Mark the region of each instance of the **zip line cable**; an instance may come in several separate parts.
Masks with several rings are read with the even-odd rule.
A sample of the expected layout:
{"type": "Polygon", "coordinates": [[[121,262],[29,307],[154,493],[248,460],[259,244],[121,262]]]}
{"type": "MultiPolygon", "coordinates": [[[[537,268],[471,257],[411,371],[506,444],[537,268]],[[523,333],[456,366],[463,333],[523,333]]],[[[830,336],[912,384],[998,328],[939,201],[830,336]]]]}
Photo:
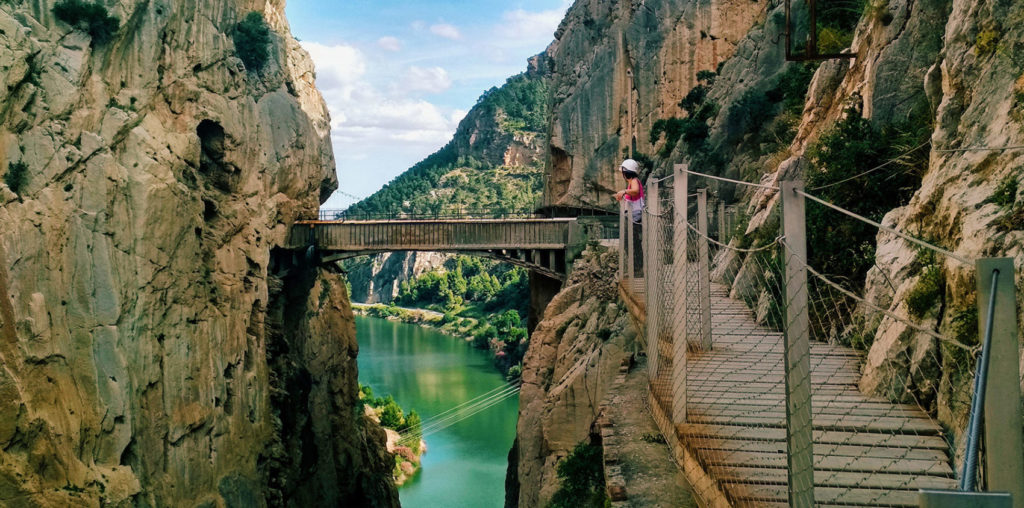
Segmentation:
{"type": "Polygon", "coordinates": [[[492,401],[500,399],[518,390],[519,386],[511,386],[502,391],[481,400],[471,405],[463,406],[456,411],[442,418],[433,418],[421,425],[421,430],[426,430],[439,425],[442,425],[450,420],[457,419],[463,415],[465,411],[470,411],[474,410],[478,407],[491,403],[492,401]]]}
{"type": "Polygon", "coordinates": [[[814,191],[838,185],[861,177],[883,168],[895,162],[925,146],[929,145],[931,141],[927,141],[909,150],[875,167],[861,173],[839,181],[809,189],[807,190],[814,191]]]}
{"type": "Polygon", "coordinates": [[[952,252],[894,229],[871,220],[857,214],[799,190],[796,190],[796,193],[806,198],[839,212],[856,219],[874,226],[879,229],[896,235],[906,240],[935,251],[969,266],[973,266],[975,264],[970,260],[952,252]]]}
{"type": "Polygon", "coordinates": [[[415,436],[422,437],[430,435],[445,429],[469,418],[506,400],[518,394],[521,388],[517,385],[508,390],[476,404],[471,408],[466,408],[469,412],[460,412],[449,416],[440,420],[435,420],[432,424],[425,426],[421,426],[419,432],[409,430],[400,434],[400,441],[408,439],[415,436]]]}
{"type": "Polygon", "coordinates": [[[500,401],[519,391],[519,385],[505,385],[498,391],[484,398],[477,397],[475,401],[471,403],[464,403],[441,414],[447,414],[447,416],[440,417],[441,415],[436,416],[421,423],[420,432],[425,433],[435,429],[447,426],[447,424],[456,422],[464,419],[466,410],[472,412],[482,407],[489,407],[496,401],[500,401]]]}
{"type": "Polygon", "coordinates": [[[428,419],[423,421],[422,424],[427,424],[432,421],[436,420],[452,412],[458,411],[469,405],[473,405],[477,403],[478,400],[492,396],[497,392],[503,391],[509,388],[509,385],[501,385],[496,388],[491,390],[442,412],[435,415],[428,419]]]}
{"type": "Polygon", "coordinates": [[[427,431],[422,433],[422,436],[428,436],[434,434],[463,421],[477,414],[503,402],[508,399],[518,394],[519,390],[518,389],[498,399],[496,399],[485,405],[481,406],[469,413],[458,419],[450,421],[443,425],[435,427],[427,431]]]}

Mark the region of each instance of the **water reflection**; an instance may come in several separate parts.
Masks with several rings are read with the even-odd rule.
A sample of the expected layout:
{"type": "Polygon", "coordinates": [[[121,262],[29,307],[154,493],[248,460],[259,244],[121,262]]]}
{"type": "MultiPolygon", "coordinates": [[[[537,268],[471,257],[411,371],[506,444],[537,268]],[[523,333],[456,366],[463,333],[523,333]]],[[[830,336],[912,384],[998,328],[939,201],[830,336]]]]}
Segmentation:
{"type": "MultiPolygon", "coordinates": [[[[486,353],[469,347],[465,342],[423,327],[373,318],[356,316],[356,325],[359,348],[360,383],[371,386],[376,395],[392,394],[403,407],[417,409],[425,422],[435,416],[504,384],[502,377],[491,365],[486,353]]],[[[504,503],[504,483],[508,451],[514,439],[519,397],[513,397],[426,438],[429,452],[423,456],[423,470],[399,490],[403,506],[408,508],[451,507],[501,507],[504,503]]]]}

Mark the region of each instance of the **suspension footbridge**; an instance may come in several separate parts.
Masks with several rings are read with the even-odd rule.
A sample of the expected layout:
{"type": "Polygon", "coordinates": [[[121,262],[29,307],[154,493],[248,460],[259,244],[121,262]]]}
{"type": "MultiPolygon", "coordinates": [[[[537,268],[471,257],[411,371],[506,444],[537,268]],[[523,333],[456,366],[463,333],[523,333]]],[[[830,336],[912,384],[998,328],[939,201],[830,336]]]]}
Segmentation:
{"type": "Polygon", "coordinates": [[[842,209],[806,193],[799,182],[747,183],[689,171],[679,164],[672,175],[662,180],[649,180],[648,203],[642,222],[635,225],[623,209],[620,224],[620,295],[643,330],[652,412],[697,494],[710,506],[963,506],[967,503],[990,502],[984,506],[1020,506],[1024,499],[1024,447],[1022,443],[1013,259],[968,259],[842,209]],[[837,283],[808,264],[804,218],[805,200],[856,220],[862,220],[942,259],[923,270],[948,270],[965,279],[976,279],[977,334],[972,344],[933,321],[908,316],[907,303],[915,291],[901,291],[890,281],[891,293],[867,294],[850,284],[837,283]],[[749,186],[763,198],[754,214],[763,225],[779,224],[779,233],[746,247],[725,237],[720,206],[717,240],[709,234],[708,184],[690,194],[690,180],[723,181],[749,186]],[[887,348],[870,355],[848,346],[879,341],[887,348]],[[967,498],[980,479],[985,490],[1012,492],[967,498]],[[982,432],[987,442],[983,460],[976,459],[982,432]],[[956,416],[969,414],[970,424],[956,416]],[[990,357],[1000,367],[987,366],[990,357]]]}

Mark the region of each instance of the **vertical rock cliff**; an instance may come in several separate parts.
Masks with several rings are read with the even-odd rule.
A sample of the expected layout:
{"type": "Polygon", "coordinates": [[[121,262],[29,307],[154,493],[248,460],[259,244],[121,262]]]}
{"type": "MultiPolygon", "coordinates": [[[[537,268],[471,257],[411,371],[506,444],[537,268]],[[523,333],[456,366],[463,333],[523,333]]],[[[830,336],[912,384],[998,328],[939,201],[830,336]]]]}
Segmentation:
{"type": "Polygon", "coordinates": [[[315,86],[312,62],[289,33],[281,1],[173,2],[162,0],[100,2],[117,29],[103,34],[86,19],[56,19],[55,0],[17,1],[0,4],[0,196],[0,465],[0,503],[27,506],[108,505],[169,506],[241,506],[330,504],[393,506],[398,498],[389,482],[390,460],[376,451],[383,438],[356,413],[355,337],[341,281],[279,250],[292,221],[310,215],[336,186],[326,108],[315,86]],[[236,25],[251,12],[260,12],[269,26],[266,60],[246,67],[236,25]]]}
{"type": "MultiPolygon", "coordinates": [[[[882,211],[884,224],[933,242],[965,258],[1012,257],[1016,266],[1018,321],[1024,327],[1024,163],[1024,34],[1024,5],[1019,2],[948,0],[870,2],[844,26],[833,30],[835,51],[849,51],[855,58],[828,60],[812,65],[785,61],[785,18],[781,2],[578,0],[569,10],[547,52],[554,88],[545,198],[562,205],[612,209],[611,192],[621,184],[614,167],[628,154],[646,162],[644,177],[669,175],[673,164],[687,162],[697,171],[768,184],[813,170],[814,148],[843,119],[862,116],[873,130],[919,136],[912,145],[893,148],[897,164],[914,167],[916,180],[902,199],[882,211]],[[656,128],[686,124],[690,133],[656,128]]],[[[959,450],[974,357],[897,323],[880,329],[876,324],[859,328],[866,356],[860,388],[865,392],[920,403],[951,430],[959,450]]],[[[977,346],[976,324],[963,316],[977,315],[973,266],[941,257],[932,269],[939,274],[935,301],[916,318],[903,303],[923,276],[916,248],[894,235],[879,232],[870,251],[869,268],[856,282],[872,302],[944,335],[977,346]]],[[[550,455],[522,450],[551,450],[535,423],[553,414],[553,406],[532,402],[529,385],[524,385],[518,454],[512,468],[518,471],[519,507],[545,499],[536,471],[550,470],[550,455]]],[[[745,236],[777,235],[777,196],[771,192],[746,193],[711,184],[718,198],[735,205],[749,218],[745,236]]],[[[524,373],[554,369],[559,359],[544,359],[532,350],[542,342],[569,343],[571,338],[533,338],[524,373]]],[[[563,413],[564,425],[585,426],[585,422],[563,413]]],[[[556,309],[580,303],[555,299],[556,309]]],[[[890,168],[878,178],[901,172],[890,168]]]]}
{"type": "Polygon", "coordinates": [[[506,506],[533,507],[547,505],[559,487],[556,466],[578,443],[589,439],[601,403],[617,373],[621,360],[632,351],[637,333],[625,309],[616,302],[615,274],[617,266],[617,254],[602,247],[600,251],[587,251],[576,264],[571,278],[547,306],[542,319],[531,335],[529,348],[524,359],[516,444],[510,454],[510,467],[506,484],[506,506]]]}

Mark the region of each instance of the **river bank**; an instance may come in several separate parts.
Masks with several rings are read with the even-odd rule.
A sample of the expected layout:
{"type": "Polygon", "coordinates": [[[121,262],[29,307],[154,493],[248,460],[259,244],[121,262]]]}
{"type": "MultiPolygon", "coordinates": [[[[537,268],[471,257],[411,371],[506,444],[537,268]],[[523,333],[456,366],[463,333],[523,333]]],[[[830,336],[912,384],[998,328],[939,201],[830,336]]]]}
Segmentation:
{"type": "Polygon", "coordinates": [[[378,394],[389,394],[411,413],[413,408],[422,418],[422,436],[430,450],[421,456],[421,469],[407,478],[399,489],[402,505],[410,507],[447,506],[502,507],[504,502],[504,485],[508,451],[514,439],[518,405],[518,397],[494,399],[494,404],[479,412],[473,409],[480,396],[506,390],[503,378],[493,368],[490,356],[428,326],[412,325],[397,321],[357,316],[355,322],[359,345],[358,361],[360,382],[378,394]]]}

